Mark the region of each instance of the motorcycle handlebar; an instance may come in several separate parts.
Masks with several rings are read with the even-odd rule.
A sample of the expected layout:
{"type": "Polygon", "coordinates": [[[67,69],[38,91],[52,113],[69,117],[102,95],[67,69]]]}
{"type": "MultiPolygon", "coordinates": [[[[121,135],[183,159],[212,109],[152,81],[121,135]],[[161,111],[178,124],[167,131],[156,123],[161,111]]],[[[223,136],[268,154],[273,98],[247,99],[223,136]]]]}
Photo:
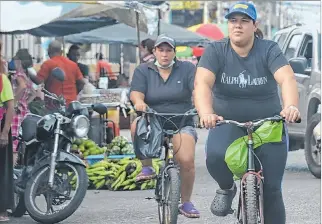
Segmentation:
{"type": "Polygon", "coordinates": [[[46,97],[50,98],[57,101],[57,103],[58,101],[60,105],[65,105],[65,101],[64,99],[59,97],[55,94],[50,92],[47,90],[43,88],[42,87],[42,92],[44,92],[46,97]]]}

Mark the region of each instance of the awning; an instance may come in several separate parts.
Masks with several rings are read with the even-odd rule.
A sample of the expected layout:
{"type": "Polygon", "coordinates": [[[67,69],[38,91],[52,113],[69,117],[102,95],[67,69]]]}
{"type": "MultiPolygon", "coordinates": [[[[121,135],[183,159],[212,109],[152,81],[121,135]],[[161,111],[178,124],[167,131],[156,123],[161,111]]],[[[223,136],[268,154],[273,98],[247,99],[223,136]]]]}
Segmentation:
{"type": "Polygon", "coordinates": [[[73,34],[84,32],[99,28],[105,26],[114,25],[118,23],[116,20],[109,18],[103,18],[87,17],[85,18],[75,18],[57,21],[45,24],[33,29],[22,31],[15,31],[10,33],[15,34],[19,34],[26,33],[30,34],[34,36],[45,37],[60,37],[68,35],[73,34]]]}
{"type": "Polygon", "coordinates": [[[58,17],[76,8],[81,4],[77,3],[63,3],[51,2],[29,1],[0,1],[0,33],[9,33],[15,31],[22,31],[29,30],[35,28],[52,21],[58,17]]]}
{"type": "MultiPolygon", "coordinates": [[[[118,25],[109,26],[100,28],[90,31],[77,34],[69,35],[63,38],[67,43],[81,44],[90,44],[94,43],[105,44],[129,44],[136,45],[138,44],[137,35],[137,30],[131,27],[124,24],[116,24],[118,25]]],[[[153,38],[155,37],[141,31],[140,34],[140,38],[141,40],[149,38],[153,38]]]]}
{"type": "Polygon", "coordinates": [[[63,20],[72,18],[87,17],[104,17],[116,19],[119,23],[123,23],[135,28],[137,23],[136,19],[136,12],[140,13],[139,14],[139,27],[141,31],[148,32],[148,25],[147,14],[152,13],[151,11],[156,11],[154,10],[150,10],[145,4],[134,1],[98,1],[99,4],[83,4],[78,7],[59,17],[55,20],[63,20]]]}
{"type": "MultiPolygon", "coordinates": [[[[0,33],[10,33],[14,34],[29,33],[36,36],[63,36],[88,31],[100,27],[120,23],[124,23],[132,27],[136,27],[136,12],[139,12],[139,28],[144,31],[148,31],[148,20],[146,15],[150,13],[148,17],[152,17],[148,7],[141,3],[126,1],[112,1],[108,2],[98,1],[85,4],[78,3],[80,1],[70,3],[58,2],[20,2],[16,1],[12,2],[5,2],[1,1],[0,4],[1,13],[0,28],[0,33]],[[12,13],[12,8],[14,8],[16,12],[12,13]]],[[[152,10],[152,16],[155,10],[152,10]]]]}
{"type": "MultiPolygon", "coordinates": [[[[113,43],[130,44],[137,45],[137,31],[133,28],[124,24],[119,24],[115,25],[101,28],[87,32],[67,36],[64,38],[66,42],[75,43],[113,43]]],[[[177,45],[196,45],[208,42],[208,39],[196,33],[187,30],[179,26],[167,23],[160,21],[160,28],[161,34],[164,33],[175,39],[177,45]]],[[[147,38],[156,39],[157,35],[157,31],[153,35],[149,35],[140,31],[140,39],[142,40],[147,38]]]]}

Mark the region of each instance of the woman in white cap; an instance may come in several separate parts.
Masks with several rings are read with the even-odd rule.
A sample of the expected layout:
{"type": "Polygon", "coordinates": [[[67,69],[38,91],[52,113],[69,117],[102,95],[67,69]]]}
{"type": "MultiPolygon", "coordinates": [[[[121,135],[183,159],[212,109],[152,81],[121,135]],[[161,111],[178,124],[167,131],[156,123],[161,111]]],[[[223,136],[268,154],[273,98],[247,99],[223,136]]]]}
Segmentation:
{"type": "MultiPolygon", "coordinates": [[[[209,172],[219,185],[216,195],[211,205],[211,212],[218,216],[226,216],[230,211],[232,202],[237,190],[232,173],[225,162],[225,153],[230,144],[239,138],[245,135],[244,131],[233,125],[224,125],[214,128],[217,121],[224,118],[244,122],[273,116],[279,114],[285,117],[287,122],[294,122],[301,117],[298,108],[298,94],[297,85],[293,71],[277,44],[273,41],[260,39],[256,33],[258,29],[256,9],[253,4],[246,2],[237,2],[230,9],[226,16],[228,23],[229,38],[213,42],[208,45],[199,62],[195,80],[195,102],[202,125],[210,129],[206,147],[207,158],[206,163],[209,172]],[[281,106],[277,84],[281,87],[283,106],[281,106]]],[[[287,130],[283,130],[281,137],[281,142],[264,144],[255,151],[263,166],[264,184],[264,214],[265,224],[285,224],[286,216],[281,187],[288,151],[288,141],[287,130]]]]}

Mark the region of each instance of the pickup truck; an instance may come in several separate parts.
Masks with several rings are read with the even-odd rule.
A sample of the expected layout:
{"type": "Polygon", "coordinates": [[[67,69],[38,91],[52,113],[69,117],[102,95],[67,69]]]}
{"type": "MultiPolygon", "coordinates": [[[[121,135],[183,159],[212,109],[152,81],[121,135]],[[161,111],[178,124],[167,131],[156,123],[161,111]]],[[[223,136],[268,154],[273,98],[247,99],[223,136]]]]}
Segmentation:
{"type": "Polygon", "coordinates": [[[320,140],[318,136],[313,135],[313,129],[318,125],[320,125],[321,115],[320,109],[321,101],[321,33],[319,27],[297,24],[277,31],[272,38],[277,43],[288,60],[295,74],[298,86],[299,98],[299,109],[301,114],[302,122],[299,124],[288,124],[288,131],[290,139],[290,150],[305,149],[305,157],[310,171],[315,177],[320,178],[321,176],[321,157],[320,140]]]}

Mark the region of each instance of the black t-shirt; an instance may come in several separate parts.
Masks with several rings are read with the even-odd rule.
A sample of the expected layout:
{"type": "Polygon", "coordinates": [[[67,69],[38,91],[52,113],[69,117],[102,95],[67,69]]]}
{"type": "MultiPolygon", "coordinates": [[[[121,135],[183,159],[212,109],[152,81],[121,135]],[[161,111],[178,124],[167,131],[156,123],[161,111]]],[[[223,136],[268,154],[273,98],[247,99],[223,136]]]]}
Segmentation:
{"type": "Polygon", "coordinates": [[[88,77],[89,75],[89,69],[87,65],[81,63],[77,63],[80,70],[83,75],[83,77],[88,77]]]}
{"type": "MultiPolygon", "coordinates": [[[[158,70],[154,62],[150,62],[141,64],[136,68],[134,72],[130,91],[137,91],[143,93],[145,96],[145,103],[154,110],[160,113],[184,113],[193,108],[192,99],[192,93],[194,85],[194,81],[196,66],[190,62],[176,60],[175,65],[174,63],[170,76],[165,82],[160,75],[158,70]]],[[[181,124],[182,116],[172,120],[177,126],[181,124]]],[[[191,124],[191,119],[187,118],[185,124],[191,124]]],[[[167,127],[172,126],[171,123],[167,122],[167,127]]]]}
{"type": "Polygon", "coordinates": [[[229,39],[226,38],[221,40],[210,43],[207,47],[198,64],[198,67],[203,67],[213,72],[216,77],[215,83],[213,88],[214,100],[213,104],[215,113],[222,116],[226,119],[232,119],[243,122],[273,116],[279,114],[282,108],[279,96],[277,83],[274,77],[274,73],[280,68],[288,64],[288,62],[277,44],[272,41],[255,38],[254,45],[247,57],[241,57],[230,47],[229,39]]]}

